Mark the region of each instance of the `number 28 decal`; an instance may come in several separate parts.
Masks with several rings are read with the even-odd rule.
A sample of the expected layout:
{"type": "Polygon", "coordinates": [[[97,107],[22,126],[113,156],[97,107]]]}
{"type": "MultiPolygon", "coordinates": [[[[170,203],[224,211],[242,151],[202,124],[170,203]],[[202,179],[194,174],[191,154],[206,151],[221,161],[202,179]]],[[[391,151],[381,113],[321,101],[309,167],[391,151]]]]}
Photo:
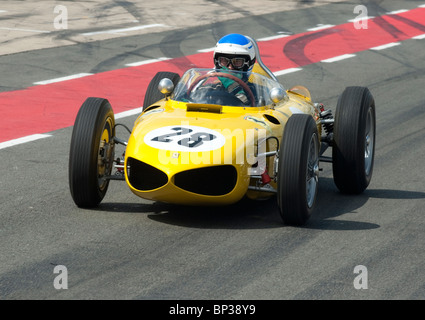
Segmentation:
{"type": "Polygon", "coordinates": [[[145,135],[144,142],[151,147],[158,149],[174,151],[189,151],[197,152],[214,150],[222,147],[225,142],[225,137],[219,132],[204,127],[185,125],[177,125],[175,126],[168,126],[156,129],[145,135]]]}

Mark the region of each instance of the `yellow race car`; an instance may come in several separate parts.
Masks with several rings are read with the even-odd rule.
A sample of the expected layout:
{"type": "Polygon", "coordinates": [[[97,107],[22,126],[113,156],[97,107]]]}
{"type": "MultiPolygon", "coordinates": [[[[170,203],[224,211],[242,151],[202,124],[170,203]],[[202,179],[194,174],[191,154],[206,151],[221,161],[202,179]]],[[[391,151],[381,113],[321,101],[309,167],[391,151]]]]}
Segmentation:
{"type": "Polygon", "coordinates": [[[74,202],[80,207],[95,207],[102,201],[111,180],[125,180],[131,191],[141,198],[168,203],[188,205],[228,205],[247,197],[253,199],[276,197],[284,224],[303,225],[309,218],[314,208],[317,194],[320,162],[332,162],[335,185],[344,193],[362,193],[369,184],[373,169],[375,141],[375,103],[370,91],[364,87],[347,87],[338,100],[335,116],[321,104],[312,102],[309,90],[300,85],[286,91],[270,70],[264,65],[259,57],[257,44],[253,41],[258,58],[251,72],[194,68],[186,71],[182,76],[171,72],[158,72],[147,88],[142,112],[135,122],[128,141],[116,137],[116,124],[110,102],[101,98],[88,98],[81,107],[76,118],[72,134],[69,164],[69,185],[74,202]],[[240,89],[236,94],[223,90],[223,81],[235,83],[240,89]],[[125,145],[125,156],[115,158],[115,144],[125,145]],[[328,147],[332,147],[332,156],[323,156],[328,147]]]}

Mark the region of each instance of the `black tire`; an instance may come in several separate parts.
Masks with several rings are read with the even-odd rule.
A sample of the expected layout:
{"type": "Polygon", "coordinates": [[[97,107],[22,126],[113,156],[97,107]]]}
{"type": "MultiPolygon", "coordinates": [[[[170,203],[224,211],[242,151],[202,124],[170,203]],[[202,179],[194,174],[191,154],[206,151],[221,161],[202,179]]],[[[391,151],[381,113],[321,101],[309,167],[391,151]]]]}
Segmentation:
{"type": "Polygon", "coordinates": [[[374,99],[368,88],[364,87],[347,87],[339,98],[338,101],[335,115],[332,156],[333,160],[333,175],[335,184],[342,193],[353,194],[358,194],[363,192],[369,184],[372,176],[375,150],[375,134],[376,130],[375,109],[375,104],[374,99]]]}
{"type": "Polygon", "coordinates": [[[179,74],[171,72],[167,72],[161,71],[156,74],[149,84],[144,98],[143,107],[143,111],[148,107],[154,103],[164,98],[164,94],[159,91],[158,88],[159,83],[162,79],[167,78],[171,80],[175,87],[178,82],[180,78],[179,74]]]}
{"type": "Polygon", "coordinates": [[[71,194],[74,201],[77,206],[85,208],[95,207],[101,202],[105,195],[110,181],[105,177],[110,175],[113,166],[114,154],[114,148],[115,124],[114,113],[108,100],[100,98],[88,98],[82,105],[77,115],[74,125],[71,141],[69,163],[69,182],[71,194]]]}
{"type": "Polygon", "coordinates": [[[319,153],[319,140],[317,126],[312,116],[305,114],[294,114],[288,120],[285,126],[280,150],[279,151],[278,172],[277,195],[281,216],[285,224],[294,225],[304,225],[310,217],[315,205],[318,187],[319,153]]]}

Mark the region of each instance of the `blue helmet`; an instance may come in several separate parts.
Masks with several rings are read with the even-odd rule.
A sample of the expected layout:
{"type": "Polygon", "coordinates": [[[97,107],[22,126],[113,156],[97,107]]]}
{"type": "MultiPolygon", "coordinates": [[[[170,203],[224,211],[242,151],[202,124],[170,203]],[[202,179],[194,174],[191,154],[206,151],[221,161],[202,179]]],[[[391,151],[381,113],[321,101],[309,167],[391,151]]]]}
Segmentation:
{"type": "Polygon", "coordinates": [[[251,70],[256,60],[255,51],[254,45],[248,38],[243,35],[239,34],[228,34],[220,39],[217,43],[214,52],[214,62],[215,66],[219,69],[227,66],[231,63],[234,69],[243,71],[247,71],[251,70]]]}

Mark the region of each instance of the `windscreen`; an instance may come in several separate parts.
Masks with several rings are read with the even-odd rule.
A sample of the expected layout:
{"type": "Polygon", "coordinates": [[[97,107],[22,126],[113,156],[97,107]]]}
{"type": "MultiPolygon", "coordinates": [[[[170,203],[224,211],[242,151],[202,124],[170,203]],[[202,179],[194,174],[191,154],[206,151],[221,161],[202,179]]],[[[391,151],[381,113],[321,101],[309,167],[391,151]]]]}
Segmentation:
{"type": "Polygon", "coordinates": [[[270,97],[270,91],[274,88],[278,87],[284,91],[283,85],[265,76],[252,72],[244,72],[231,70],[215,69],[200,69],[196,68],[189,70],[182,76],[173,93],[172,99],[178,101],[190,103],[205,104],[210,104],[240,107],[261,107],[270,105],[273,103],[270,97]]]}

